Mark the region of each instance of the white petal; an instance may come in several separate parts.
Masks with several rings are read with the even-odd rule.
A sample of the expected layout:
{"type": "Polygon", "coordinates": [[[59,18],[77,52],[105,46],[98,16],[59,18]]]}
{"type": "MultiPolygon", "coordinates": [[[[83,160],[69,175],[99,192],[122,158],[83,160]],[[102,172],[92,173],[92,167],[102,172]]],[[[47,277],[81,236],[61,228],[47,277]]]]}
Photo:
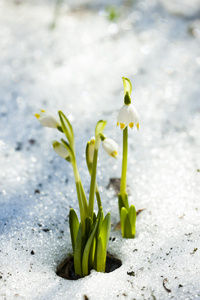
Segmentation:
{"type": "Polygon", "coordinates": [[[118,144],[113,140],[109,138],[105,138],[102,143],[102,145],[105,151],[110,155],[114,157],[116,157],[118,154],[118,144]]]}
{"type": "Polygon", "coordinates": [[[35,115],[40,123],[41,123],[41,125],[45,127],[56,128],[59,126],[59,123],[54,116],[49,113],[49,112],[41,110],[41,113],[39,114],[35,114],[35,115]]]}
{"type": "Polygon", "coordinates": [[[129,124],[132,123],[136,125],[139,123],[139,116],[137,110],[132,106],[134,105],[130,105],[129,108],[129,124]]]}
{"type": "Polygon", "coordinates": [[[132,128],[135,124],[139,130],[139,116],[137,111],[132,104],[128,104],[130,105],[123,105],[118,114],[117,121],[117,125],[121,124],[120,125],[121,129],[123,129],[127,126],[129,125],[132,128]]]}
{"type": "Polygon", "coordinates": [[[55,152],[60,156],[65,159],[68,157],[69,157],[69,153],[66,147],[62,144],[56,141],[53,141],[52,144],[55,152]]]}
{"type": "Polygon", "coordinates": [[[129,122],[128,113],[128,109],[129,105],[123,105],[118,114],[117,121],[117,123],[122,124],[126,125],[125,126],[125,127],[129,124],[128,120],[129,122]]]}

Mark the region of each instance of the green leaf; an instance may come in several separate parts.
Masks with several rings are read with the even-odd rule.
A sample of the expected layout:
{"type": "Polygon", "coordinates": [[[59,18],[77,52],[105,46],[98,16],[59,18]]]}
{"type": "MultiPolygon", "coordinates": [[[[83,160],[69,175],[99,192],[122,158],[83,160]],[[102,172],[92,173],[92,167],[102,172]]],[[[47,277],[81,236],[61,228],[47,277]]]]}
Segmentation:
{"type": "Polygon", "coordinates": [[[74,254],[75,248],[76,240],[79,227],[79,222],[76,212],[75,213],[74,209],[70,209],[69,216],[69,221],[70,229],[71,239],[73,251],[74,254]]]}
{"type": "Polygon", "coordinates": [[[74,136],[73,129],[71,124],[67,118],[62,111],[60,111],[58,112],[59,116],[63,131],[65,134],[69,142],[69,143],[73,150],[74,150],[74,136]]]}
{"type": "Polygon", "coordinates": [[[91,175],[92,169],[92,162],[90,162],[89,157],[89,150],[90,142],[88,142],[86,146],[86,161],[89,172],[91,175]]]}
{"type": "Polygon", "coordinates": [[[128,214],[131,226],[131,233],[132,237],[134,237],[136,233],[136,217],[137,215],[136,210],[134,205],[131,205],[129,209],[128,214]]]}
{"type": "Polygon", "coordinates": [[[121,208],[124,207],[128,210],[129,209],[128,198],[128,196],[126,192],[124,197],[123,199],[120,193],[118,195],[118,202],[119,212],[121,215],[121,208]]]}
{"type": "Polygon", "coordinates": [[[127,210],[128,211],[129,210],[128,197],[127,193],[126,192],[123,200],[124,204],[124,206],[127,210]]]}
{"type": "Polygon", "coordinates": [[[134,237],[132,235],[131,225],[129,217],[129,215],[127,214],[125,219],[124,226],[124,237],[126,238],[130,238],[134,237]]]}
{"type": "Polygon", "coordinates": [[[100,209],[99,209],[97,217],[98,221],[97,235],[97,239],[98,238],[100,231],[104,218],[103,210],[101,206],[100,209]]]}
{"type": "Polygon", "coordinates": [[[97,122],[95,130],[95,135],[96,141],[97,143],[97,137],[101,135],[99,134],[102,134],[107,122],[105,120],[101,120],[97,122]]]}
{"type": "Polygon", "coordinates": [[[88,266],[89,270],[91,270],[95,268],[94,263],[95,258],[96,246],[96,238],[94,235],[94,238],[92,242],[89,254],[88,262],[88,266]]]}
{"type": "Polygon", "coordinates": [[[74,255],[74,262],[75,274],[80,275],[82,278],[82,251],[83,253],[82,247],[83,249],[82,240],[83,239],[82,232],[82,226],[80,222],[79,227],[76,240],[74,255]]]}
{"type": "Polygon", "coordinates": [[[124,205],[122,197],[120,193],[118,195],[118,203],[119,213],[121,217],[121,210],[123,206],[124,208],[124,205]]]}
{"type": "Polygon", "coordinates": [[[126,95],[127,91],[130,97],[132,90],[132,86],[131,82],[128,78],[122,77],[123,81],[124,89],[124,95],[126,95]]]}
{"type": "Polygon", "coordinates": [[[87,241],[91,233],[92,229],[93,222],[91,218],[92,217],[87,217],[85,220],[85,233],[86,239],[87,241]]]}
{"type": "Polygon", "coordinates": [[[122,207],[121,212],[121,225],[122,237],[125,238],[134,238],[135,236],[135,230],[136,212],[135,207],[132,205],[128,211],[127,211],[125,207],[122,207]]]}
{"type": "Polygon", "coordinates": [[[101,235],[100,237],[98,237],[96,249],[95,266],[96,271],[99,272],[105,272],[105,266],[106,260],[104,254],[104,247],[101,235]]]}
{"type": "Polygon", "coordinates": [[[93,213],[93,223],[95,223],[95,220],[96,222],[97,217],[94,211],[93,213]]]}
{"type": "Polygon", "coordinates": [[[122,207],[121,210],[120,219],[121,217],[121,225],[122,237],[125,237],[125,221],[128,214],[128,213],[125,207],[122,207]]]}
{"type": "Polygon", "coordinates": [[[99,223],[100,228],[97,242],[96,253],[96,271],[101,272],[105,272],[106,258],[108,242],[110,234],[111,221],[111,217],[110,213],[108,213],[102,223],[102,225],[99,223]]]}
{"type": "Polygon", "coordinates": [[[90,235],[89,239],[87,241],[86,245],[84,249],[82,261],[82,272],[83,276],[85,276],[89,274],[89,270],[88,266],[89,260],[88,262],[89,256],[89,255],[92,243],[96,232],[98,221],[97,219],[94,226],[94,227],[91,234],[90,235]]]}

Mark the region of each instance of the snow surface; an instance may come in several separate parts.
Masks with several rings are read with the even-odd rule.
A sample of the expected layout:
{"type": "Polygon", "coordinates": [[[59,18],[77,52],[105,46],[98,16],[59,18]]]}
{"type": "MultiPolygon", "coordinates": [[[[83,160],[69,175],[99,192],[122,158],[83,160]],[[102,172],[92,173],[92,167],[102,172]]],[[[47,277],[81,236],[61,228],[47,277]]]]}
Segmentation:
{"type": "Polygon", "coordinates": [[[0,300],[22,299],[29,300],[91,299],[200,299],[200,215],[199,192],[200,162],[199,158],[200,136],[200,51],[200,1],[174,0],[108,1],[61,1],[61,5],[56,7],[56,1],[0,0],[0,230],[0,300]],[[54,112],[62,109],[70,119],[74,127],[79,170],[87,194],[89,187],[89,177],[84,158],[85,144],[94,134],[95,123],[100,119],[107,119],[106,134],[122,145],[122,134],[116,126],[116,116],[123,102],[122,76],[129,77],[133,84],[133,101],[140,115],[141,131],[134,130],[129,132],[129,158],[128,183],[131,194],[129,198],[137,209],[146,208],[137,218],[137,237],[132,240],[121,239],[120,231],[113,230],[119,220],[117,198],[113,189],[105,189],[111,177],[120,177],[121,167],[121,151],[118,160],[111,159],[101,148],[98,166],[98,183],[100,187],[105,212],[111,211],[113,224],[108,248],[109,252],[122,260],[122,266],[112,273],[104,274],[93,271],[89,276],[77,281],[64,280],[55,274],[56,267],[72,251],[68,225],[69,207],[78,208],[71,166],[58,157],[51,147],[51,141],[61,137],[60,132],[40,126],[33,114],[41,108],[54,112]],[[120,15],[118,19],[109,22],[107,10],[108,5],[116,4],[116,10],[120,15]]]}

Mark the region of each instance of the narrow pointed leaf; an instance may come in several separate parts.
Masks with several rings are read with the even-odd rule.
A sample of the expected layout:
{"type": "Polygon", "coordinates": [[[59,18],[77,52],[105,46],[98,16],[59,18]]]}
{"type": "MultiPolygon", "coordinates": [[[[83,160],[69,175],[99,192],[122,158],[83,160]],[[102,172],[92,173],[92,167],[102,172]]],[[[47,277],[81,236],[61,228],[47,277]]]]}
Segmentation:
{"type": "Polygon", "coordinates": [[[111,217],[110,213],[108,213],[102,223],[102,226],[99,222],[100,230],[99,235],[98,237],[96,251],[97,251],[96,260],[96,270],[101,272],[105,272],[106,259],[108,242],[110,234],[111,221],[111,217]]]}
{"type": "Polygon", "coordinates": [[[102,208],[101,209],[99,212],[99,213],[97,217],[98,221],[97,236],[98,237],[100,233],[101,227],[104,220],[104,216],[102,208]]]}
{"type": "Polygon", "coordinates": [[[121,216],[120,214],[121,221],[121,225],[122,237],[125,237],[125,221],[128,213],[125,207],[122,207],[121,210],[121,216]]]}
{"type": "Polygon", "coordinates": [[[121,215],[121,208],[124,207],[128,210],[129,208],[128,200],[128,196],[126,192],[125,195],[122,199],[122,197],[120,193],[118,195],[118,202],[119,212],[121,215]]]}
{"type": "Polygon", "coordinates": [[[96,254],[96,271],[99,272],[105,272],[105,262],[106,264],[104,253],[104,249],[103,242],[101,237],[99,237],[97,241],[96,254]]]}
{"type": "Polygon", "coordinates": [[[88,262],[88,266],[89,270],[91,270],[95,268],[94,262],[95,258],[96,244],[96,237],[94,236],[91,246],[89,254],[88,262]]]}
{"type": "Polygon", "coordinates": [[[135,236],[136,230],[136,217],[137,215],[136,210],[134,205],[131,205],[129,209],[128,214],[131,226],[131,230],[132,236],[135,236]]]}
{"type": "Polygon", "coordinates": [[[58,112],[60,120],[62,127],[62,129],[66,136],[72,148],[74,149],[74,136],[73,129],[71,124],[67,118],[62,111],[60,111],[58,112]]]}
{"type": "Polygon", "coordinates": [[[94,211],[93,213],[93,223],[95,223],[95,220],[96,222],[97,217],[94,211]]]}
{"type": "Polygon", "coordinates": [[[128,213],[126,216],[126,218],[124,224],[124,237],[126,238],[130,238],[134,237],[132,234],[131,225],[128,213]]]}
{"type": "Polygon", "coordinates": [[[79,227],[79,222],[76,212],[72,209],[70,209],[69,218],[70,231],[71,237],[71,239],[73,251],[74,254],[75,248],[76,240],[79,227]]]}
{"type": "Polygon", "coordinates": [[[91,218],[89,217],[87,217],[85,221],[85,233],[86,239],[87,241],[91,233],[92,229],[93,222],[91,218]]]}
{"type": "Polygon", "coordinates": [[[82,274],[82,247],[83,249],[82,240],[82,228],[81,223],[80,223],[77,235],[75,247],[74,256],[74,262],[75,274],[82,276],[80,277],[84,276],[82,274]]]}
{"type": "Polygon", "coordinates": [[[90,235],[89,239],[87,241],[86,245],[84,249],[82,260],[82,268],[83,276],[84,276],[88,275],[89,271],[88,264],[89,255],[91,247],[96,231],[97,227],[98,221],[97,219],[96,222],[92,232],[90,235]]]}
{"type": "Polygon", "coordinates": [[[127,193],[126,192],[123,200],[124,204],[124,206],[127,210],[128,211],[129,210],[128,197],[127,193]]]}
{"type": "Polygon", "coordinates": [[[119,211],[119,215],[121,215],[121,210],[123,206],[124,208],[124,205],[122,197],[120,193],[118,195],[118,205],[119,211]]]}
{"type": "Polygon", "coordinates": [[[86,161],[89,172],[91,175],[92,169],[92,162],[90,162],[89,155],[89,150],[90,142],[88,142],[86,146],[86,154],[85,152],[86,156],[86,161]]]}

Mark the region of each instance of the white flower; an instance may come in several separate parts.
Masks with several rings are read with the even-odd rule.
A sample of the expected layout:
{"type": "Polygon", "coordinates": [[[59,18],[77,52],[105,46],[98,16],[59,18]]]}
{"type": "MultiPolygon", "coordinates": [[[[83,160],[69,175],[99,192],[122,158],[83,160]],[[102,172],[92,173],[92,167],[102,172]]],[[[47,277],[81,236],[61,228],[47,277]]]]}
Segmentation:
{"type": "Polygon", "coordinates": [[[62,144],[56,141],[52,141],[52,144],[55,152],[61,157],[65,159],[69,157],[70,156],[69,152],[66,147],[62,144]]]}
{"type": "Polygon", "coordinates": [[[60,127],[60,125],[58,121],[57,121],[55,117],[48,112],[44,110],[40,110],[42,111],[39,113],[34,114],[35,116],[41,124],[41,125],[45,127],[56,128],[60,127]]]}
{"type": "Polygon", "coordinates": [[[88,150],[88,155],[89,163],[92,163],[93,161],[94,152],[95,144],[95,137],[92,137],[89,143],[88,150]]]}
{"type": "Polygon", "coordinates": [[[134,108],[132,104],[126,105],[125,103],[120,110],[118,114],[117,121],[117,126],[120,125],[120,128],[123,130],[126,126],[130,126],[128,127],[133,128],[135,124],[136,125],[138,130],[139,130],[139,116],[137,110],[134,108]]]}
{"type": "Polygon", "coordinates": [[[109,138],[105,138],[102,142],[102,145],[105,151],[111,156],[115,158],[118,156],[118,144],[113,140],[109,138]]]}

